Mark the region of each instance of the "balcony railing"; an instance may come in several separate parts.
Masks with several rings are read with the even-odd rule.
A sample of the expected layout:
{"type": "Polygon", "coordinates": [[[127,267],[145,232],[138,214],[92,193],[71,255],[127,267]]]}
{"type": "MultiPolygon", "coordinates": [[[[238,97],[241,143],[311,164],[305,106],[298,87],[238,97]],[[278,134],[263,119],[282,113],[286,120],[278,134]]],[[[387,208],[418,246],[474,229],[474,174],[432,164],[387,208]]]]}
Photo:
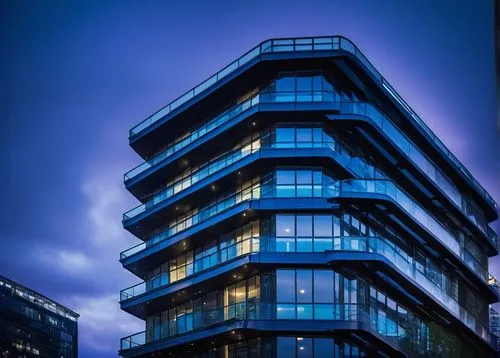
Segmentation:
{"type": "MultiPolygon", "coordinates": [[[[349,179],[347,180],[333,181],[329,184],[316,186],[309,196],[328,198],[333,198],[352,195],[354,193],[370,193],[388,196],[404,210],[406,214],[413,218],[431,233],[434,238],[440,242],[461,259],[482,281],[487,282],[488,278],[488,271],[460,244],[460,240],[456,238],[423,208],[391,181],[387,180],[369,180],[349,179]]],[[[177,233],[211,218],[243,202],[261,198],[284,198],[297,197],[297,192],[293,186],[281,185],[270,185],[266,183],[233,194],[216,203],[208,206],[152,237],[148,241],[144,242],[121,253],[121,259],[125,259],[159,243],[177,233]]]]}
{"type": "Polygon", "coordinates": [[[470,173],[463,165],[432,131],[379,72],[375,68],[357,47],[349,40],[340,36],[333,36],[329,37],[294,38],[284,39],[275,39],[266,41],[258,45],[208,79],[179,97],[131,129],[129,135],[132,137],[167,115],[174,110],[200,94],[252,60],[263,54],[270,53],[297,52],[310,51],[314,52],[338,50],[343,50],[355,55],[374,77],[379,83],[408,113],[418,128],[421,128],[430,140],[436,144],[436,145],[465,176],[472,184],[486,199],[490,204],[496,207],[496,203],[490,195],[470,173]]]}
{"type": "MultiPolygon", "coordinates": [[[[201,330],[226,322],[238,320],[276,320],[282,305],[290,305],[288,304],[282,304],[258,302],[239,302],[215,309],[188,313],[176,319],[176,327],[175,332],[169,332],[168,336],[162,338],[158,337],[146,337],[146,332],[144,331],[121,339],[121,349],[124,350],[136,348],[146,344],[156,342],[189,333],[201,330]]],[[[382,327],[374,327],[374,324],[370,324],[370,310],[368,305],[364,304],[314,304],[319,308],[315,311],[322,312],[331,311],[331,320],[340,321],[359,321],[367,324],[379,334],[390,336],[386,326],[384,331],[379,330],[382,327]]],[[[321,319],[319,316],[315,319],[321,319]]]]}
{"type": "Polygon", "coordinates": [[[205,136],[206,135],[223,124],[231,120],[242,113],[253,107],[259,103],[259,95],[257,94],[242,102],[205,123],[185,136],[180,140],[174,142],[168,145],[166,149],[156,155],[150,160],[139,165],[125,174],[124,179],[125,181],[131,179],[165,159],[171,156],[190,144],[205,136]]]}
{"type": "MultiPolygon", "coordinates": [[[[397,147],[405,153],[408,157],[450,200],[486,237],[494,247],[498,247],[497,236],[495,232],[487,223],[483,215],[476,209],[476,205],[472,203],[458,191],[452,182],[442,173],[441,169],[432,163],[420,149],[416,146],[395,126],[391,120],[371,104],[359,102],[341,102],[342,111],[352,113],[366,115],[383,131],[397,147]]],[[[254,96],[212,120],[195,132],[148,162],[142,164],[125,175],[131,179],[131,172],[136,175],[150,167],[216,128],[216,126],[226,122],[248,109],[260,103],[293,102],[335,102],[340,104],[340,98],[335,92],[323,91],[287,91],[283,92],[260,93],[254,96]]],[[[144,212],[149,208],[194,184],[198,181],[218,171],[251,154],[249,150],[241,149],[228,153],[222,157],[201,166],[199,170],[164,189],[151,200],[132,209],[123,215],[123,220],[128,220],[144,212]]]]}
{"type": "Polygon", "coordinates": [[[203,124],[197,129],[186,135],[181,140],[168,145],[166,149],[156,155],[150,160],[139,165],[125,174],[124,180],[129,180],[179,151],[188,145],[194,142],[208,134],[219,126],[233,119],[239,115],[261,103],[283,103],[324,102],[333,103],[341,101],[338,94],[332,91],[282,91],[278,92],[271,92],[259,93],[242,102],[237,104],[228,110],[203,124]]]}
{"type": "Polygon", "coordinates": [[[497,236],[494,230],[488,225],[486,220],[473,203],[461,193],[442,171],[442,170],[427,158],[427,157],[401,130],[396,127],[392,121],[374,106],[368,103],[358,102],[343,102],[341,106],[343,113],[351,113],[364,115],[371,119],[388,138],[409,158],[411,162],[423,172],[450,200],[485,236],[491,243],[494,247],[498,247],[497,236]]]}
{"type": "MultiPolygon", "coordinates": [[[[472,330],[476,331],[476,318],[470,314],[464,307],[459,304],[456,297],[451,296],[444,289],[447,285],[441,282],[438,284],[432,281],[424,272],[417,269],[418,265],[415,258],[405,254],[403,250],[392,242],[382,237],[353,236],[327,237],[269,237],[251,237],[218,250],[206,256],[176,267],[176,269],[169,272],[164,272],[153,278],[123,290],[120,295],[122,302],[170,285],[178,281],[248,254],[264,252],[282,253],[305,252],[359,252],[376,253],[386,258],[411,280],[421,286],[432,296],[472,330]],[[178,271],[183,271],[183,277],[173,281],[169,281],[170,276],[178,278],[178,271]]],[[[494,281],[498,285],[495,279],[490,275],[489,285],[494,281]]]]}

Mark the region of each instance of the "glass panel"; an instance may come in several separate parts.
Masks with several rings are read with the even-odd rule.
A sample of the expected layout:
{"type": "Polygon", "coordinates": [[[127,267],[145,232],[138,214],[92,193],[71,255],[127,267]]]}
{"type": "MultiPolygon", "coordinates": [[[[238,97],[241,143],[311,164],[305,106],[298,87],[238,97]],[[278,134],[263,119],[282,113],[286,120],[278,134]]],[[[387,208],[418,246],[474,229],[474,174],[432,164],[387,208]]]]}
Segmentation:
{"type": "Polygon", "coordinates": [[[290,237],[295,236],[295,217],[292,215],[277,215],[276,218],[276,235],[279,237],[290,237]]]}
{"type": "Polygon", "coordinates": [[[290,303],[295,302],[295,270],[276,270],[276,280],[277,282],[276,287],[279,287],[279,290],[277,290],[277,302],[286,302],[290,303]]]}

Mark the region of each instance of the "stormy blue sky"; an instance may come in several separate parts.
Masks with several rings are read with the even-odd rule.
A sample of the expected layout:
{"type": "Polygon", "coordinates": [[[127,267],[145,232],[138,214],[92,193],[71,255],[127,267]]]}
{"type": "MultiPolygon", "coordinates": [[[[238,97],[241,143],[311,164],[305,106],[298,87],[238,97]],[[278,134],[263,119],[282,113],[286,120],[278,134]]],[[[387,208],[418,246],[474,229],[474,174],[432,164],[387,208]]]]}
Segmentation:
{"type": "MultiPolygon", "coordinates": [[[[195,85],[264,39],[276,37],[342,34],[352,39],[380,71],[490,192],[500,202],[500,143],[496,126],[492,1],[423,0],[237,1],[12,1],[0,3],[0,155],[1,161],[0,272],[61,302],[80,313],[80,354],[82,358],[116,356],[120,337],[143,330],[144,325],[118,309],[118,292],[139,280],[120,267],[119,252],[138,242],[121,227],[121,213],[138,204],[122,185],[122,174],[139,163],[140,159],[128,146],[128,129],[156,110],[195,85]]],[[[491,270],[500,277],[500,263],[491,270]]]]}

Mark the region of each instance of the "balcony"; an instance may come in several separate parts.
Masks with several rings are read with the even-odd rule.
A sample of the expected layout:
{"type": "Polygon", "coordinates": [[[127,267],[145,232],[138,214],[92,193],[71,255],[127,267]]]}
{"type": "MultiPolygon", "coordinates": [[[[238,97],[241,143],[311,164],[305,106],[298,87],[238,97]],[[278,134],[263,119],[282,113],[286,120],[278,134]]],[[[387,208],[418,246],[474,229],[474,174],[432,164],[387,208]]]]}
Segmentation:
{"type": "MultiPolygon", "coordinates": [[[[447,197],[452,205],[463,214],[466,219],[474,226],[478,233],[487,240],[495,250],[498,250],[497,236],[494,230],[487,224],[487,220],[484,216],[469,199],[462,195],[459,190],[447,177],[438,166],[437,166],[399,129],[394,124],[390,119],[374,106],[368,103],[358,102],[343,102],[341,105],[341,113],[359,115],[369,118],[371,124],[377,126],[381,133],[383,133],[390,142],[397,147],[424,176],[429,179],[442,194],[447,197]]],[[[332,120],[342,120],[343,116],[328,116],[332,120]]]]}
{"type": "MultiPolygon", "coordinates": [[[[149,161],[142,164],[126,174],[126,179],[130,179],[169,157],[186,146],[196,141],[220,125],[229,121],[234,117],[260,103],[297,103],[304,102],[321,103],[335,103],[335,107],[340,107],[342,113],[349,113],[361,115],[368,117],[391,142],[405,154],[410,160],[428,179],[434,183],[436,188],[447,197],[452,205],[464,215],[467,219],[490,244],[496,250],[498,249],[497,236],[494,230],[487,224],[486,220],[475,204],[469,202],[438,167],[394,125],[392,121],[375,107],[367,103],[341,102],[337,93],[321,91],[290,91],[288,92],[260,93],[255,95],[207,123],[180,141],[169,146],[167,150],[159,154],[149,161]]],[[[125,222],[144,212],[150,208],[199,181],[219,171],[252,153],[250,150],[241,149],[227,154],[201,166],[199,170],[188,178],[184,178],[181,182],[172,184],[161,192],[155,195],[153,199],[125,213],[123,218],[125,222]]],[[[260,149],[254,145],[252,151],[260,149]]],[[[310,143],[312,147],[316,143],[310,143]]]]}
{"type": "Polygon", "coordinates": [[[257,107],[261,104],[300,103],[307,103],[316,104],[325,103],[329,104],[328,108],[334,109],[338,109],[340,105],[340,98],[337,93],[330,91],[282,91],[280,92],[272,92],[258,93],[254,95],[242,102],[237,104],[226,111],[205,123],[196,129],[189,132],[172,143],[168,144],[165,150],[158,153],[149,160],[139,165],[124,175],[124,181],[127,182],[175,154],[189,145],[202,139],[220,126],[227,123],[253,108],[257,107]]]}
{"type": "MultiPolygon", "coordinates": [[[[238,70],[246,68],[254,62],[260,61],[262,57],[270,54],[299,53],[309,52],[316,53],[337,51],[342,50],[353,55],[364,67],[380,88],[384,91],[400,106],[412,123],[422,134],[451,164],[455,168],[456,172],[464,178],[492,208],[496,208],[495,201],[470,173],[436,136],[387,81],[375,68],[354,44],[348,39],[338,36],[330,37],[296,38],[268,40],[258,45],[202,83],[189,91],[155,113],[134,127],[130,131],[130,138],[135,137],[159,121],[165,121],[175,113],[192,103],[201,95],[221,82],[227,79],[238,70]]],[[[136,171],[141,172],[145,168],[141,168],[136,171]]],[[[496,215],[492,209],[492,215],[496,215]]],[[[144,167],[149,166],[145,163],[144,167]]]]}
{"type": "MultiPolygon", "coordinates": [[[[314,320],[328,322],[329,327],[341,330],[351,330],[355,331],[364,330],[372,334],[389,346],[397,347],[399,344],[397,336],[397,326],[373,323],[373,314],[377,314],[375,310],[366,304],[314,304],[314,311],[318,312],[314,319],[301,321],[301,329],[291,320],[277,318],[285,305],[281,304],[260,302],[239,302],[215,309],[189,313],[177,320],[175,332],[169,332],[167,337],[148,340],[145,331],[127,337],[121,338],[121,350],[131,350],[160,342],[165,342],[195,332],[203,331],[212,327],[233,323],[237,321],[254,321],[254,324],[260,325],[267,321],[280,321],[288,327],[284,330],[301,330],[307,329],[311,331],[318,330],[323,330],[324,324],[314,320]],[[352,322],[356,325],[344,325],[343,322],[352,322]],[[321,328],[316,327],[315,323],[320,323],[321,328]]],[[[260,330],[273,330],[274,324],[270,322],[260,330]]],[[[299,307],[299,304],[292,304],[299,307]]]]}
{"type": "Polygon", "coordinates": [[[476,318],[460,305],[456,297],[450,296],[446,291],[431,280],[424,271],[420,271],[416,259],[404,253],[402,249],[384,237],[369,237],[363,236],[351,237],[342,236],[334,237],[252,237],[218,250],[212,254],[177,267],[172,271],[162,273],[151,279],[120,291],[121,303],[142,296],[194,275],[198,274],[242,256],[257,253],[301,253],[314,252],[318,253],[343,252],[365,252],[379,255],[386,258],[388,262],[392,263],[400,274],[404,275],[428,295],[438,302],[454,316],[479,335],[484,337],[485,331],[476,327],[476,318]],[[178,272],[182,272],[182,278],[178,279],[178,272]],[[168,279],[175,276],[174,281],[168,279]]]}
{"type": "MultiPolygon", "coordinates": [[[[121,253],[120,260],[124,260],[152,248],[176,234],[202,223],[242,203],[263,198],[290,198],[304,196],[322,198],[345,198],[349,199],[368,194],[373,195],[379,195],[381,199],[387,198],[401,208],[404,213],[431,234],[432,238],[445,247],[470,269],[474,276],[479,278],[482,282],[486,283],[488,278],[488,271],[460,244],[460,240],[456,238],[447,230],[431,215],[391,181],[385,180],[364,180],[351,179],[347,180],[333,180],[326,185],[315,185],[307,190],[285,185],[269,185],[265,183],[251,186],[228,196],[188,216],[174,225],[155,235],[148,240],[121,253]]],[[[141,292],[141,288],[131,290],[141,292]]]]}

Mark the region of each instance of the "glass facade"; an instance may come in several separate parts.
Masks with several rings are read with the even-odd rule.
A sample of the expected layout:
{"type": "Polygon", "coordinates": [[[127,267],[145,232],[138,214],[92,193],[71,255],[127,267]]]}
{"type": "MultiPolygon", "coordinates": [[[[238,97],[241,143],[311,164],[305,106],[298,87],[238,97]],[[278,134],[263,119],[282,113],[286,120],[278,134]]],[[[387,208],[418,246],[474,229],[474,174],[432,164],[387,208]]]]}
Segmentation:
{"type": "Polygon", "coordinates": [[[490,306],[498,297],[498,283],[488,272],[488,257],[497,252],[496,234],[489,225],[494,218],[493,200],[429,129],[350,41],[340,37],[268,40],[131,130],[131,142],[146,161],[124,175],[126,185],[143,203],[123,215],[124,226],[144,241],[120,254],[122,265],[145,280],[120,292],[121,308],[145,320],[145,330],[122,339],[120,354],[125,357],[180,356],[205,357],[349,357],[394,356],[398,351],[412,357],[491,357],[499,340],[491,337],[492,326],[490,306]],[[362,76],[353,79],[352,74],[363,70],[373,77],[382,92],[373,91],[362,76]],[[254,71],[255,77],[248,83],[233,81],[237,70],[254,71]],[[211,92],[223,77],[234,87],[220,85],[209,100],[198,94],[211,92]],[[268,55],[273,55],[257,67],[251,67],[268,55]],[[184,111],[185,124],[175,116],[184,111]],[[339,60],[347,55],[356,61],[339,60]]]}
{"type": "Polygon", "coordinates": [[[2,358],[26,357],[69,358],[78,358],[78,335],[77,314],[35,292],[4,277],[0,276],[0,354],[2,358]]]}

